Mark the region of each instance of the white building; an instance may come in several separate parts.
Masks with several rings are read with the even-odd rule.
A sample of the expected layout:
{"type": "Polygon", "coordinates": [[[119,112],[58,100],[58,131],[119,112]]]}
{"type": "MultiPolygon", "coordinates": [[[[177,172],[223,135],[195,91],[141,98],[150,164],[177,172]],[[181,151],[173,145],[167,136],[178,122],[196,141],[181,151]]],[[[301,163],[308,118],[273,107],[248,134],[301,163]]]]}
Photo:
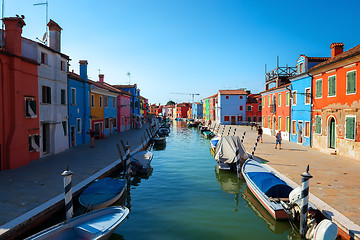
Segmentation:
{"type": "Polygon", "coordinates": [[[60,26],[51,19],[48,24],[50,33],[49,40],[50,47],[44,44],[27,39],[23,39],[23,56],[39,61],[40,65],[38,68],[39,86],[39,105],[40,127],[40,139],[41,157],[50,154],[56,154],[69,148],[69,144],[67,92],[67,76],[69,57],[66,55],[60,52],[61,30],[62,30],[60,26]]]}
{"type": "Polygon", "coordinates": [[[233,125],[240,124],[245,121],[246,115],[246,108],[245,110],[246,105],[247,93],[244,89],[239,89],[237,90],[219,90],[218,97],[218,102],[216,108],[216,123],[226,125],[233,125]]]}

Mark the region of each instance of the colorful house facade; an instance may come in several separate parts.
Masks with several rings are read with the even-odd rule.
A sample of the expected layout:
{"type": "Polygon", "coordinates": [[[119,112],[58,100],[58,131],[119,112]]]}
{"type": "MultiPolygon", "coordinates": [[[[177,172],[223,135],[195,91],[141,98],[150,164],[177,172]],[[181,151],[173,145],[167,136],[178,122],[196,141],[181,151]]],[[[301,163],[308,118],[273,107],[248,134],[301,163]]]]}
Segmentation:
{"type": "Polygon", "coordinates": [[[262,119],[262,98],[260,94],[249,94],[247,95],[246,108],[246,121],[249,122],[261,123],[262,119]]]}
{"type": "Polygon", "coordinates": [[[118,91],[122,92],[118,95],[117,100],[117,126],[118,132],[123,132],[131,129],[131,94],[125,91],[121,90],[118,91]]]}
{"type": "Polygon", "coordinates": [[[216,122],[219,124],[228,125],[232,125],[241,124],[244,120],[246,116],[246,108],[245,110],[247,96],[247,92],[241,88],[237,90],[219,90],[217,97],[218,101],[217,108],[217,115],[216,122]]]}
{"type": "Polygon", "coordinates": [[[134,85],[113,85],[113,87],[129,92],[131,95],[131,112],[133,116],[140,116],[140,89],[137,88],[137,84],[132,84],[134,85]]]}
{"type": "Polygon", "coordinates": [[[187,118],[187,113],[190,106],[190,105],[191,104],[183,102],[185,103],[176,104],[175,106],[176,112],[176,118],[187,118]]]}
{"type": "Polygon", "coordinates": [[[39,116],[38,74],[38,69],[39,63],[35,60],[27,58],[22,55],[22,29],[25,24],[23,18],[17,17],[11,17],[2,19],[5,25],[5,32],[4,47],[0,52],[0,68],[1,72],[0,81],[0,136],[0,170],[13,169],[27,164],[40,157],[39,116]]]}
{"type": "Polygon", "coordinates": [[[312,97],[313,106],[312,117],[313,126],[312,131],[313,135],[312,142],[312,147],[326,152],[356,159],[360,159],[360,114],[359,110],[360,104],[360,80],[359,76],[360,68],[360,45],[355,46],[347,51],[343,52],[343,43],[334,43],[330,45],[331,51],[331,58],[309,69],[309,73],[313,76],[312,83],[313,92],[312,97]]]}
{"type": "Polygon", "coordinates": [[[88,62],[85,60],[80,60],[80,75],[70,72],[68,74],[68,100],[67,98],[68,105],[68,113],[69,117],[68,122],[69,126],[68,127],[70,132],[69,137],[69,147],[73,147],[90,142],[90,137],[88,133],[90,128],[90,104],[89,100],[90,92],[90,85],[88,81],[87,68],[88,62]]]}
{"type": "Polygon", "coordinates": [[[308,57],[304,55],[300,55],[297,61],[296,68],[296,75],[289,78],[291,82],[291,98],[292,96],[291,112],[290,141],[307,146],[311,146],[311,142],[312,134],[311,130],[312,126],[311,115],[312,108],[311,107],[311,94],[312,90],[311,85],[311,81],[312,79],[310,74],[307,73],[308,69],[320,63],[329,59],[325,57],[308,57]]]}
{"type": "Polygon", "coordinates": [[[61,52],[61,32],[62,28],[51,19],[47,25],[49,28],[49,46],[27,39],[23,39],[23,55],[40,63],[38,70],[38,82],[40,103],[39,105],[40,127],[40,156],[58,153],[69,148],[68,110],[67,99],[67,77],[69,57],[61,52]]]}
{"type": "Polygon", "coordinates": [[[196,102],[198,103],[193,103],[192,106],[192,118],[195,119],[199,119],[197,120],[203,119],[203,107],[202,103],[200,103],[196,102]]]}

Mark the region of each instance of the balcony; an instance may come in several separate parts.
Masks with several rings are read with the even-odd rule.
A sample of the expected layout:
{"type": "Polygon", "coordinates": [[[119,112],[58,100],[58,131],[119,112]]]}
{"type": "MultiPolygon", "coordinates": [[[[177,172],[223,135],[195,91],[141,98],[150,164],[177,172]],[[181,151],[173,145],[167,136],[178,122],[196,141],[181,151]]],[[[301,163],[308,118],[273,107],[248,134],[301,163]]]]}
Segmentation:
{"type": "Polygon", "coordinates": [[[296,67],[278,67],[268,72],[265,75],[266,81],[266,83],[270,82],[276,79],[283,78],[287,78],[296,75],[296,67]]]}

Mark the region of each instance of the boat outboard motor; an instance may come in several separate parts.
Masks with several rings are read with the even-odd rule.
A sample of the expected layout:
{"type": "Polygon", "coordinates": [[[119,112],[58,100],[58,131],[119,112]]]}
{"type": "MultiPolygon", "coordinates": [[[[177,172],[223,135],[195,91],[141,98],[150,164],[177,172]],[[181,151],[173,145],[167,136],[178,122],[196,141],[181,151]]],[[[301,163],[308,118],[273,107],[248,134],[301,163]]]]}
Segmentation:
{"type": "Polygon", "coordinates": [[[318,224],[308,230],[306,234],[306,239],[317,240],[335,240],[337,236],[338,230],[338,228],[336,224],[327,219],[324,219],[318,224]]]}
{"type": "Polygon", "coordinates": [[[298,187],[296,188],[290,192],[289,197],[290,212],[293,219],[296,219],[300,217],[301,209],[301,187],[298,187]]]}

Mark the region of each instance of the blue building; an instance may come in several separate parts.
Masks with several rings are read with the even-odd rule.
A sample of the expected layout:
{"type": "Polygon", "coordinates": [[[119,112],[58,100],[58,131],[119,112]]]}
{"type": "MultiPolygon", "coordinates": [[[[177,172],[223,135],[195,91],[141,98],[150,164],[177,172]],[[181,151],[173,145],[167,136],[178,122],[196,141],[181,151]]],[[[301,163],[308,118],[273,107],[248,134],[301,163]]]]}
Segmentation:
{"type": "Polygon", "coordinates": [[[231,125],[241,124],[245,120],[246,114],[246,108],[245,110],[247,99],[247,92],[241,88],[237,90],[219,90],[218,96],[218,100],[216,108],[216,121],[218,124],[231,125]]]}
{"type": "MultiPolygon", "coordinates": [[[[69,118],[68,121],[70,134],[69,135],[69,147],[77,146],[83,144],[90,142],[90,137],[87,133],[90,128],[90,105],[89,101],[90,91],[90,83],[88,82],[87,69],[87,61],[80,61],[80,76],[72,72],[68,73],[68,114],[69,118]]],[[[62,95],[64,99],[60,99],[62,104],[66,104],[65,95],[62,95]]]]}
{"type": "Polygon", "coordinates": [[[140,99],[140,89],[137,88],[137,84],[133,84],[135,85],[113,85],[115,88],[123,90],[131,94],[131,114],[134,116],[140,116],[140,106],[141,108],[140,99]]]}
{"type": "Polygon", "coordinates": [[[297,74],[290,78],[291,84],[292,105],[291,108],[291,118],[290,141],[297,143],[307,146],[311,146],[311,132],[312,127],[311,120],[311,109],[312,111],[311,102],[311,95],[312,91],[311,86],[312,77],[307,71],[312,67],[330,58],[322,57],[308,57],[304,55],[300,55],[297,61],[297,74]]]}
{"type": "Polygon", "coordinates": [[[193,103],[192,106],[192,118],[195,119],[202,119],[203,117],[203,107],[202,103],[193,103]]]}

